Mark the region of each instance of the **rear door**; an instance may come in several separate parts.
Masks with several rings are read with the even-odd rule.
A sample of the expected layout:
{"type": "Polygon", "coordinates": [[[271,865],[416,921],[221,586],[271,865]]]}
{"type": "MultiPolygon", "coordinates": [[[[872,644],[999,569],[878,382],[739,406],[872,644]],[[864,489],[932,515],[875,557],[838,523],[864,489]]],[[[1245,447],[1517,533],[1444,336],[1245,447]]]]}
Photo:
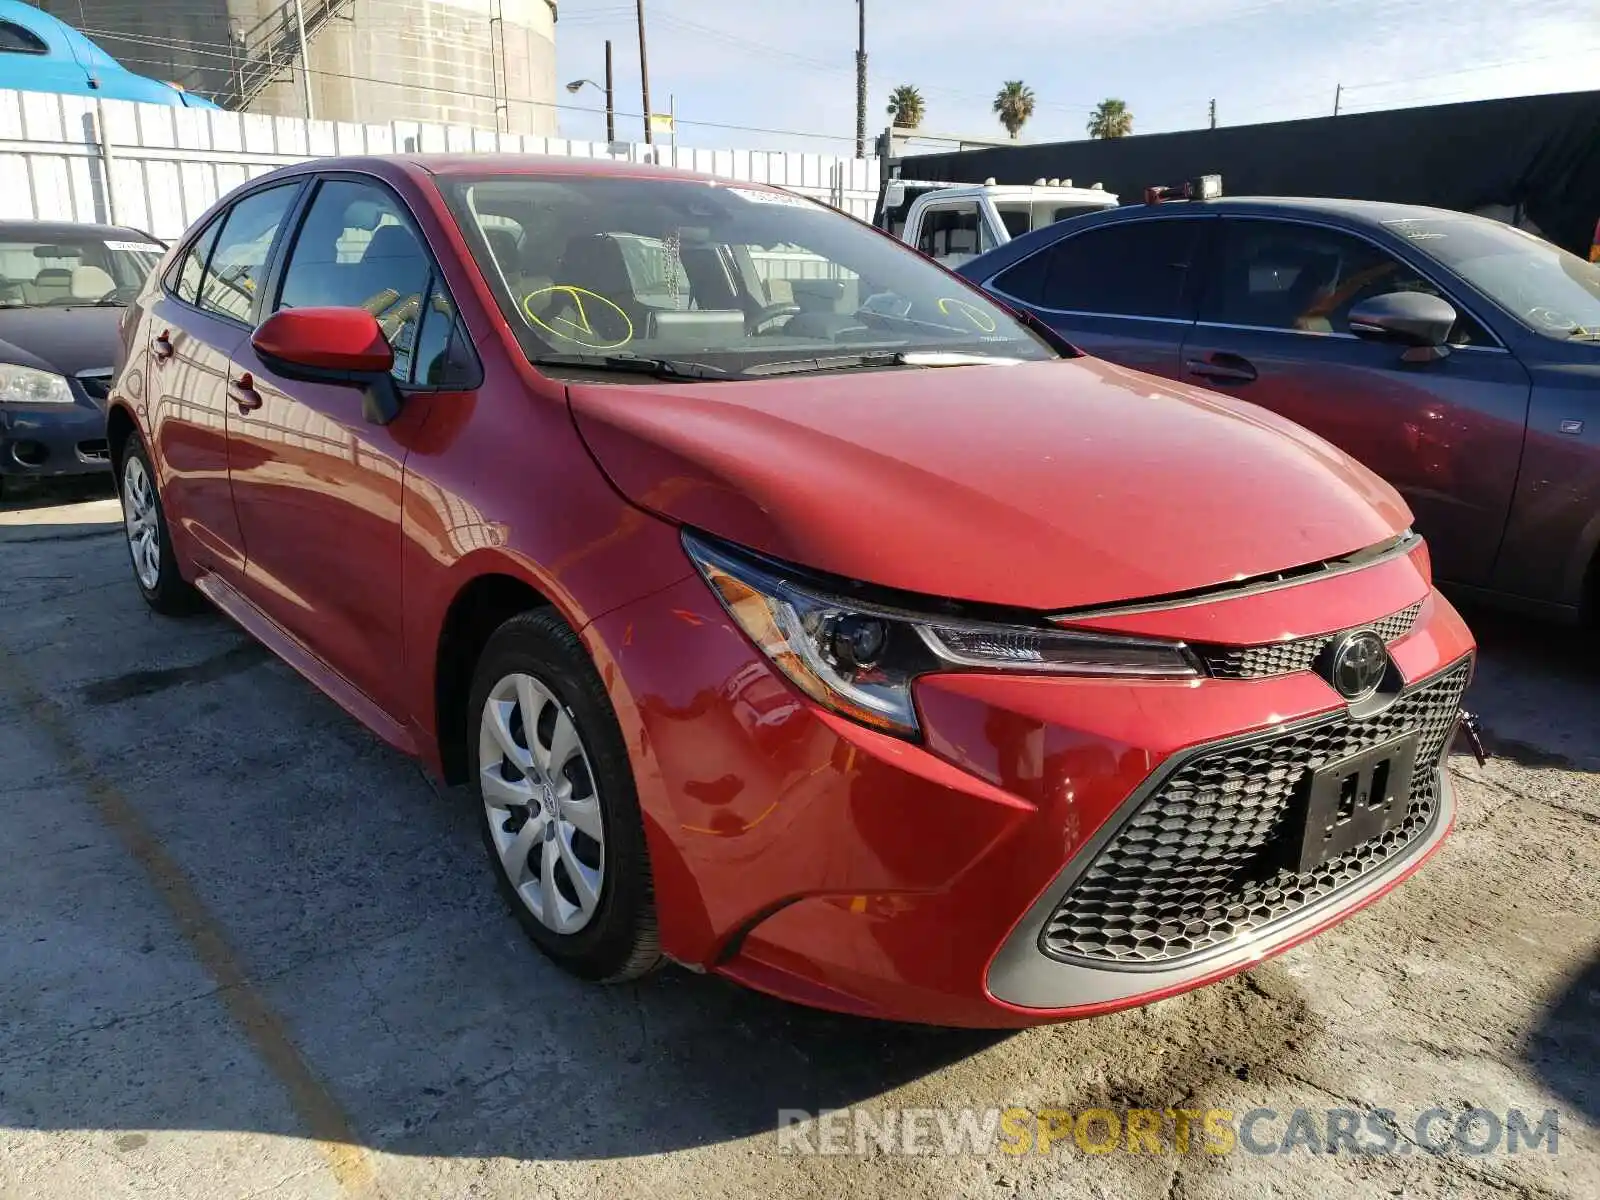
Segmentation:
{"type": "Polygon", "coordinates": [[[1504,532],[1522,453],[1531,384],[1528,373],[1460,301],[1386,246],[1362,234],[1311,222],[1240,216],[1221,219],[1219,248],[1206,279],[1199,317],[1182,355],[1186,379],[1265,406],[1317,432],[1385,478],[1404,495],[1431,549],[1435,569],[1442,578],[1473,585],[1487,582],[1504,532]],[[1402,347],[1359,339],[1349,332],[1348,312],[1363,299],[1405,289],[1441,294],[1460,314],[1448,358],[1423,364],[1404,361],[1402,347]]]}
{"type": "Polygon", "coordinates": [[[1203,250],[1203,233],[1215,220],[1204,216],[1172,216],[1095,225],[1055,241],[1002,272],[986,286],[1008,302],[1022,304],[1087,353],[1127,367],[1172,378],[1180,378],[1180,348],[1194,318],[1198,258],[1203,250]]]}
{"type": "Polygon", "coordinates": [[[149,429],[157,456],[159,482],[169,519],[191,538],[199,567],[236,576],[243,568],[244,548],[228,485],[226,430],[227,371],[231,353],[248,335],[254,302],[273,241],[301,186],[298,181],[251,192],[211,219],[177,256],[140,329],[144,345],[131,347],[130,353],[143,353],[148,363],[149,429]]]}
{"type": "Polygon", "coordinates": [[[310,306],[364,307],[376,315],[394,350],[396,381],[408,391],[399,417],[387,427],[369,423],[363,415],[361,391],[356,387],[283,379],[264,366],[247,339],[236,348],[232,364],[234,389],[244,402],[229,408],[229,469],[235,506],[248,552],[244,589],[250,600],[387,713],[396,713],[402,672],[401,535],[402,478],[407,445],[441,396],[436,390],[453,382],[436,344],[454,328],[454,309],[410,214],[394,192],[371,178],[334,176],[320,180],[303,211],[265,311],[310,306]],[[419,372],[414,373],[419,324],[428,325],[419,372]]]}

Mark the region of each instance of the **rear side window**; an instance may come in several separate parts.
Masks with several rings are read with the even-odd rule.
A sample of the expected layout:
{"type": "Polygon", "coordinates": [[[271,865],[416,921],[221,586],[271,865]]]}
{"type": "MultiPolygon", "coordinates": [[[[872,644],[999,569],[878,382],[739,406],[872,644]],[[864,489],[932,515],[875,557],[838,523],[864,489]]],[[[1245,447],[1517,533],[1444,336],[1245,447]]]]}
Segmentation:
{"type": "Polygon", "coordinates": [[[1199,244],[1202,222],[1193,218],[1127,222],[1080,233],[1057,242],[1002,273],[995,281],[996,289],[1025,302],[1052,309],[1090,314],[1185,319],[1190,317],[1186,284],[1199,244]]]}
{"type": "Polygon", "coordinates": [[[410,382],[419,321],[432,272],[432,261],[399,203],[384,187],[336,178],[321,183],[296,237],[285,267],[278,309],[315,306],[357,307],[373,313],[394,351],[393,375],[399,382],[410,382]]]}
{"type": "Polygon", "coordinates": [[[184,302],[195,305],[199,302],[203,272],[221,227],[221,218],[213,220],[186,251],[174,275],[169,276],[175,295],[184,302]]]}
{"type": "Polygon", "coordinates": [[[48,53],[48,47],[43,40],[26,28],[13,22],[0,21],[0,53],[18,53],[42,55],[48,53]]]}

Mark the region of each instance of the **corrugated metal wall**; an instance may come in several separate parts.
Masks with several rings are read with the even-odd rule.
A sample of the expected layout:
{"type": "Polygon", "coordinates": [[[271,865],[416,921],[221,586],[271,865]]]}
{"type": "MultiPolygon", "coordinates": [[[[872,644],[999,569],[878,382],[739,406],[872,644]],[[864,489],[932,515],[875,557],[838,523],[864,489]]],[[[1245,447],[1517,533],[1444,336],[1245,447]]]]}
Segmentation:
{"type": "Polygon", "coordinates": [[[870,221],[879,190],[879,160],[856,160],[821,154],[678,148],[632,144],[625,154],[615,154],[604,144],[406,121],[366,125],[134,103],[46,93],[0,90],[0,218],[48,218],[109,222],[138,228],[165,239],[175,239],[225,192],[280,165],[333,154],[436,152],[502,152],[660,162],[730,179],[774,183],[832,204],[870,221]]]}

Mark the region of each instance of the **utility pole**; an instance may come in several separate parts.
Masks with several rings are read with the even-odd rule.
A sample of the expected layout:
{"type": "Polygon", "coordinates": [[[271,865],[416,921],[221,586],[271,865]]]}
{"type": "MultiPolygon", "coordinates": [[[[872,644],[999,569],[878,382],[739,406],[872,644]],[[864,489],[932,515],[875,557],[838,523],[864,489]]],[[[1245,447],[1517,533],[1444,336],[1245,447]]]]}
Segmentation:
{"type": "Polygon", "coordinates": [[[646,41],[646,29],[644,11],[644,0],[637,0],[637,12],[640,55],[644,122],[644,135],[646,144],[653,144],[653,137],[651,129],[651,111],[646,41]]]}
{"type": "Polygon", "coordinates": [[[857,76],[857,112],[856,155],[857,159],[866,157],[866,114],[868,87],[867,74],[865,0],[857,0],[859,20],[858,49],[856,58],[857,76]]]}
{"type": "Polygon", "coordinates": [[[605,88],[608,144],[614,144],[616,140],[612,42],[608,39],[605,43],[605,88]]]}
{"type": "Polygon", "coordinates": [[[314,119],[314,111],[308,57],[308,52],[303,11],[301,0],[295,0],[294,6],[300,52],[305,114],[308,120],[314,119]]]}
{"type": "Polygon", "coordinates": [[[1214,130],[1217,126],[1216,101],[1213,97],[1209,104],[1209,127],[1214,130]]]}
{"type": "Polygon", "coordinates": [[[1339,115],[1342,92],[1342,83],[1336,85],[1336,92],[1333,113],[1334,116],[1339,115]]]}

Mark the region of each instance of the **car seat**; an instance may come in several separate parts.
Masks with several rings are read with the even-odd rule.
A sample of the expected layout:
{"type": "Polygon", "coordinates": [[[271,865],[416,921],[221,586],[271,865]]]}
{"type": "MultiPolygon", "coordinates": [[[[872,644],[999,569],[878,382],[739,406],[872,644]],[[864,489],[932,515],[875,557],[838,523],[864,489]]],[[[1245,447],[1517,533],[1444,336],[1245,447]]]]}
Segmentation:
{"type": "Polygon", "coordinates": [[[90,303],[97,301],[115,292],[118,286],[112,276],[105,270],[97,266],[86,264],[71,270],[70,293],[74,299],[90,303]]]}
{"type": "Polygon", "coordinates": [[[73,270],[66,268],[42,268],[36,275],[34,281],[34,291],[36,302],[48,304],[71,297],[73,270]]]}

